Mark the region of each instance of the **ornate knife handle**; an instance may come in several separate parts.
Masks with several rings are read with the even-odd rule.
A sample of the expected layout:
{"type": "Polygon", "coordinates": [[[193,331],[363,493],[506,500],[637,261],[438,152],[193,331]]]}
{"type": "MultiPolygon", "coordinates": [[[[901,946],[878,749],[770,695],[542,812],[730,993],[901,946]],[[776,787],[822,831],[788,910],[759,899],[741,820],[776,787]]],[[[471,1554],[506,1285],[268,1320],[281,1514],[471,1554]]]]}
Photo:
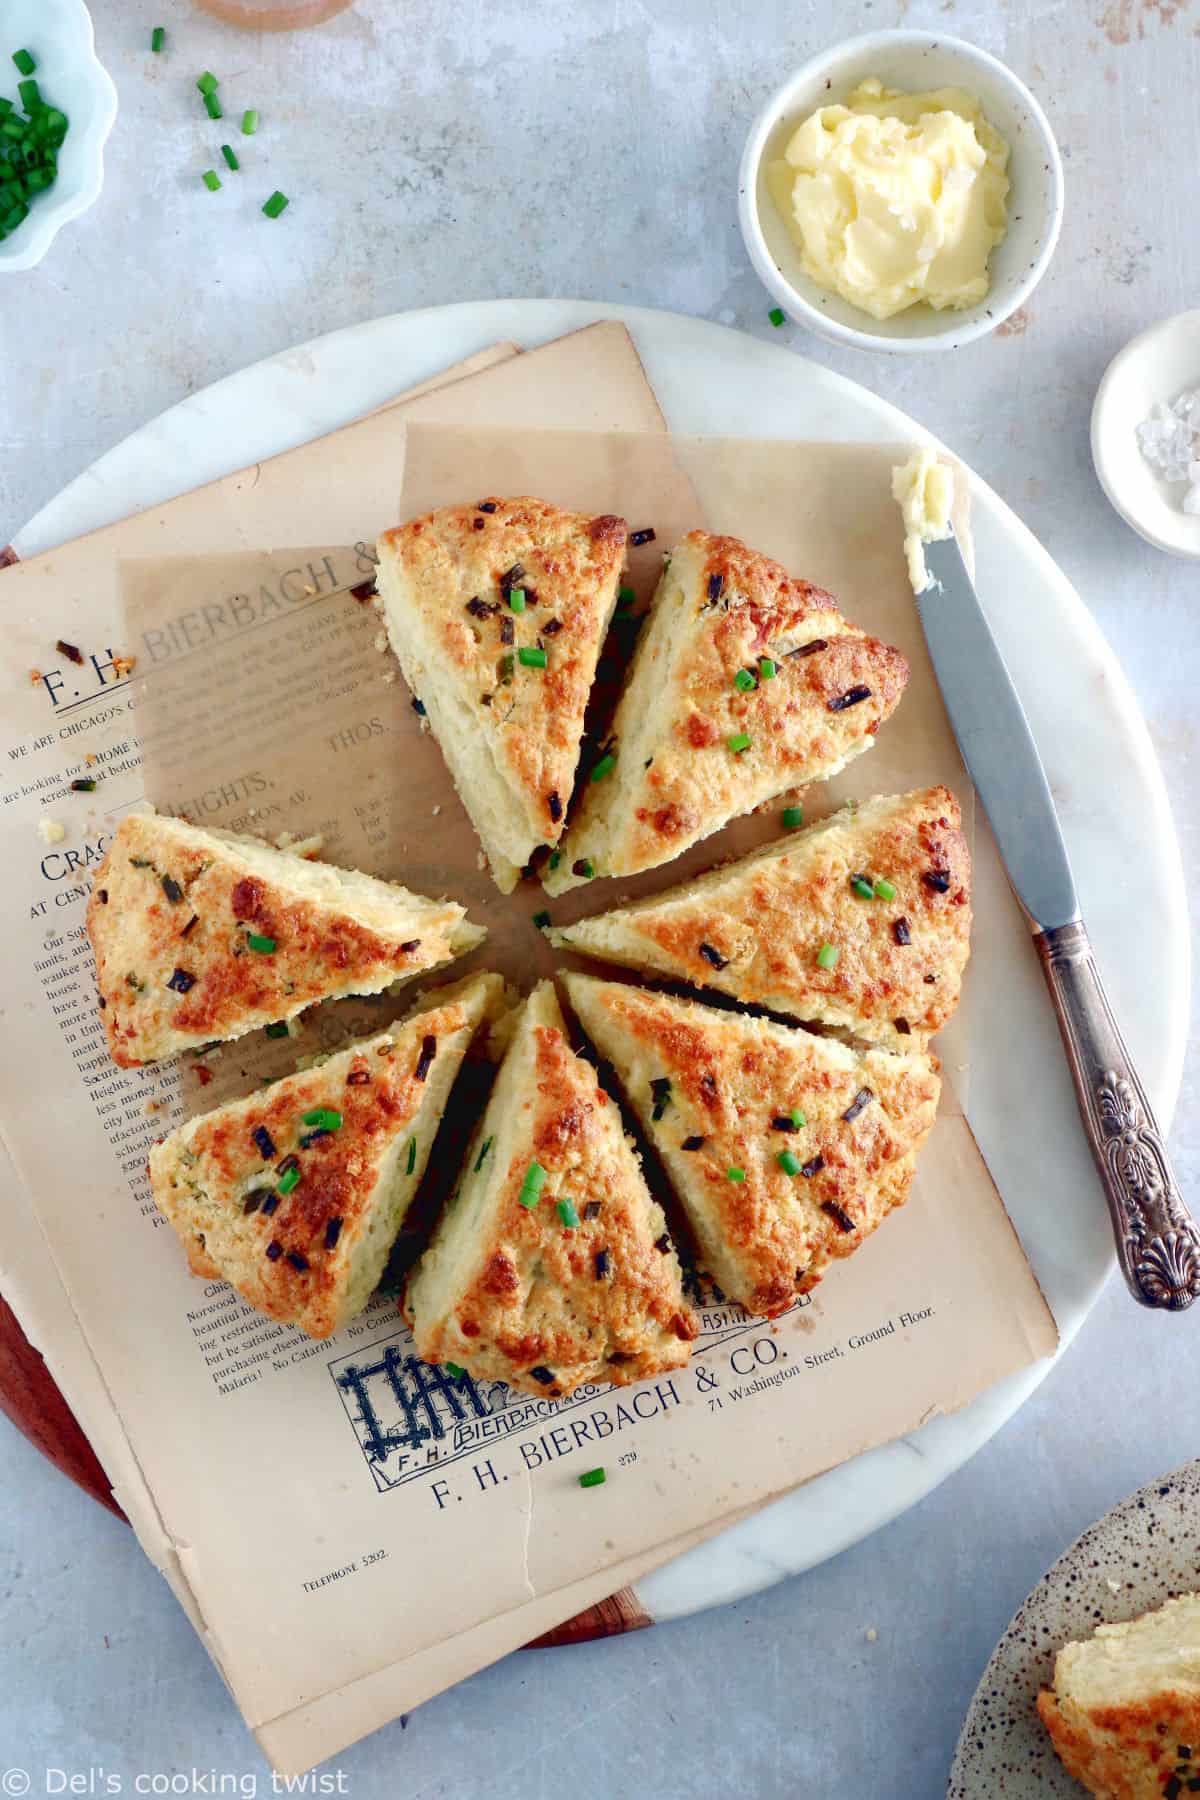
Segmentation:
{"type": "Polygon", "coordinates": [[[1173,1311],[1186,1310],[1200,1294],[1200,1234],[1180,1194],[1159,1129],[1106,998],[1085,927],[1081,920],[1034,934],[1068,1057],[1085,1132],[1104,1187],[1121,1269],[1132,1296],[1144,1306],[1173,1311]]]}

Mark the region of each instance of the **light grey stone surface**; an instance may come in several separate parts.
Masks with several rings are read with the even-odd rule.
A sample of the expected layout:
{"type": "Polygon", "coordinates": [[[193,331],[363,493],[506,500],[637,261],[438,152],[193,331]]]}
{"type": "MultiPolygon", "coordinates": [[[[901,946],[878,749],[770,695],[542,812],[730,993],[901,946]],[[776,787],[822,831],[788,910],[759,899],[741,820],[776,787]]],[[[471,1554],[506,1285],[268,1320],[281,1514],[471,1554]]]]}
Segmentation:
{"type": "MultiPolygon", "coordinates": [[[[1147,548],[1109,511],[1091,471],[1086,428],[1093,391],[1109,356],[1144,324],[1196,302],[1199,0],[540,0],[363,0],[339,22],[307,37],[255,40],[213,25],[186,5],[104,0],[94,7],[100,51],[118,84],[122,106],[100,204],[61,235],[38,272],[0,280],[0,542],[101,451],[179,397],[290,343],[382,312],[485,296],[572,294],[677,308],[778,338],[871,386],[932,427],[1012,503],[1073,579],[1119,655],[1144,709],[1166,773],[1191,883],[1200,877],[1194,694],[1200,672],[1200,574],[1147,548]],[[750,116],[792,63],[837,35],[901,22],[961,33],[1008,60],[1045,101],[1067,160],[1067,215],[1058,257],[1017,328],[944,359],[879,359],[826,349],[790,327],[772,334],[766,300],[743,257],[733,208],[737,157],[750,116]],[[195,105],[194,78],[206,66],[221,74],[232,113],[254,104],[264,119],[241,176],[212,197],[197,182],[221,138],[195,105]],[[294,196],[286,218],[271,225],[256,208],[275,185],[294,196]],[[173,53],[148,56],[149,27],[168,21],[173,53]]],[[[361,1745],[334,1764],[355,1796],[599,1800],[618,1795],[940,1796],[962,1713],[998,1632],[1043,1568],[1081,1528],[1132,1487],[1200,1452],[1194,1375],[1200,1319],[1145,1318],[1111,1285],[1084,1331],[1031,1402],[995,1441],[913,1513],[832,1563],[743,1604],[608,1644],[513,1657],[361,1745]]],[[[0,1420],[0,1768],[27,1769],[41,1794],[47,1768],[119,1777],[213,1771],[271,1782],[197,1639],[127,1531],[69,1486],[0,1420]]],[[[1200,1193],[1195,1040],[1172,1141],[1184,1187],[1200,1193]]],[[[1113,818],[1113,881],[1137,883],[1120,858],[1120,819],[1113,818]]]]}

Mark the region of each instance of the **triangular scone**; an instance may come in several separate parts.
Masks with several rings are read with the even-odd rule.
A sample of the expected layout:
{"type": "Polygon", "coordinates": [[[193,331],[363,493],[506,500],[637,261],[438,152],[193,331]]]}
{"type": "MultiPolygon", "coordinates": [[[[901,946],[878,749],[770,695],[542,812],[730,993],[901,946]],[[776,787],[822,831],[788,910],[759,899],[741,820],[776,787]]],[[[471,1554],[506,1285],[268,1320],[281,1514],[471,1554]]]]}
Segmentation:
{"type": "Polygon", "coordinates": [[[850,806],[804,830],[648,900],[547,933],[556,946],[727,992],[741,1000],[896,1049],[922,1048],[957,1006],[970,935],[970,863],[958,803],[947,788],[937,787],[850,806]]]}
{"type": "Polygon", "coordinates": [[[408,1285],[405,1307],[420,1356],[428,1362],[458,1362],[477,1378],[499,1379],[520,1390],[546,1396],[564,1396],[586,1381],[630,1383],[685,1365],[696,1324],[682,1294],[680,1266],[660,1209],[646,1187],[637,1155],[624,1133],[619,1109],[598,1085],[594,1068],[571,1051],[552,983],[542,982],[522,1010],[486,1114],[469,1149],[458,1190],[408,1285]]]}
{"type": "Polygon", "coordinates": [[[846,622],[831,597],[733,538],[692,532],[672,551],[639,641],[601,764],[608,771],[585,785],[577,814],[543,877],[547,891],[554,895],[594,876],[626,876],[663,864],[730,821],[789,788],[828,778],[870,745],[901,697],[909,673],[903,655],[846,622]]]}
{"type": "Polygon", "coordinates": [[[502,892],[511,892],[535,849],[558,843],[575,779],[586,707],[600,652],[617,600],[627,541],[626,522],[613,516],[587,517],[534,498],[517,498],[442,509],[385,534],[379,539],[377,581],[389,637],[408,684],[423,708],[502,892]]]}
{"type": "Polygon", "coordinates": [[[150,1171],[155,1201],[184,1244],[194,1274],[228,1281],[257,1309],[324,1339],[363,1309],[377,1285],[412,1198],[421,1180],[444,1107],[466,1051],[482,1023],[503,1009],[504,983],[497,974],[479,974],[438,992],[427,1009],[253,1095],[191,1120],[151,1150],[150,1171]]]}
{"type": "Polygon", "coordinates": [[[102,1017],[112,1058],[124,1068],[155,1061],[207,1042],[235,1039],[262,1025],[291,1018],[316,1001],[378,992],[476,948],[486,935],[454,901],[435,901],[364,873],[306,859],[253,838],[141,812],[123,820],[95,876],[86,921],[96,961],[102,1017]]]}
{"type": "Polygon", "coordinates": [[[572,1005],[592,1041],[613,1066],[690,1217],[704,1265],[726,1294],[754,1313],[774,1315],[818,1282],[830,1258],[848,1256],[908,1194],[918,1151],[932,1126],[940,1088],[937,1060],[927,1053],[862,1052],[802,1030],[586,976],[564,977],[572,1005]]]}

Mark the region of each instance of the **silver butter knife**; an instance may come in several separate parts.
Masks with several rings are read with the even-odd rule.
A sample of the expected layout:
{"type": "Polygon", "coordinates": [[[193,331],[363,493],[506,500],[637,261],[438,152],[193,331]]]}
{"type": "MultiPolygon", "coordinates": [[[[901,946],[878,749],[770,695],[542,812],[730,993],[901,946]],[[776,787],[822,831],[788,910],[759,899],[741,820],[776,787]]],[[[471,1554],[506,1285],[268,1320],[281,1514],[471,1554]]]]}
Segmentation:
{"type": "Polygon", "coordinates": [[[985,808],[1016,896],[1030,921],[1069,1062],[1085,1132],[1105,1190],[1121,1271],[1133,1297],[1144,1306],[1172,1311],[1187,1309],[1200,1293],[1200,1235],[1179,1191],[1155,1117],[1108,1003],[1081,914],[1072,873],[1046,776],[1019,698],[984,614],[954,537],[923,546],[932,584],[916,598],[927,644],[962,755],[985,808]]]}

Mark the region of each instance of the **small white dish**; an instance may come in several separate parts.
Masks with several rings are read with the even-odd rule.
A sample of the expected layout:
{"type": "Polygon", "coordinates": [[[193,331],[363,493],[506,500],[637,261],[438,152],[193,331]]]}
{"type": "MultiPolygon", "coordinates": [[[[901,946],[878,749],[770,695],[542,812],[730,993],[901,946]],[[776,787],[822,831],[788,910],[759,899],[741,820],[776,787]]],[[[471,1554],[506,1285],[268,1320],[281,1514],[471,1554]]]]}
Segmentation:
{"type": "Polygon", "coordinates": [[[1200,559],[1200,516],[1183,513],[1181,503],[1186,484],[1167,481],[1144,459],[1136,437],[1136,427],[1149,416],[1157,402],[1173,402],[1182,393],[1200,386],[1200,309],[1170,316],[1134,338],[1109,364],[1097,392],[1091,417],[1091,447],[1096,474],[1112,506],[1135,531],[1157,548],[1180,557],[1200,559]]]}
{"type": "Polygon", "coordinates": [[[21,78],[11,59],[14,52],[26,47],[37,60],[36,76],[44,99],[67,115],[71,125],[59,155],[57,182],[31,203],[29,216],[12,235],[0,242],[0,273],[28,270],[41,261],[62,225],[86,211],[100,195],[103,181],[103,147],[117,115],[117,95],[113,82],[96,57],[91,16],[82,0],[4,0],[0,8],[0,92],[18,104],[17,84],[21,78]]]}
{"type": "Polygon", "coordinates": [[[1028,299],[1046,269],[1057,242],[1063,210],[1063,173],[1057,145],[1044,112],[1022,81],[999,60],[963,40],[926,31],[892,29],[846,40],[806,62],[778,89],[759,113],[747,139],[739,176],[739,220],[747,251],[762,281],[787,314],[826,339],[858,348],[889,352],[923,352],[958,347],[992,331],[1028,299]],[[793,130],[819,106],[840,101],[869,76],[906,93],[956,85],[978,98],[988,119],[1010,145],[1009,229],[991,256],[991,289],[982,303],[961,311],[938,311],[921,304],[881,322],[819,286],[803,270],[800,252],[773,202],[767,184],[767,165],[780,157],[793,130]]]}

